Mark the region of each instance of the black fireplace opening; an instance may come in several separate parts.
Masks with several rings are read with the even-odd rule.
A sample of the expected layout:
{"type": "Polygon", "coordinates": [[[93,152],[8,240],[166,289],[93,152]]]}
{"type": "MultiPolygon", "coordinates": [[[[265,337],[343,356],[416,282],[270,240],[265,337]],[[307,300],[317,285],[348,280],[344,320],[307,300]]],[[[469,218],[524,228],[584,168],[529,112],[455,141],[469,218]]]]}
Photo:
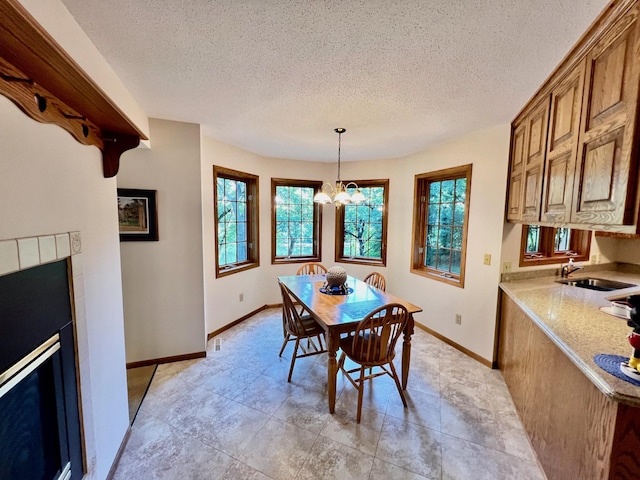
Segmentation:
{"type": "Polygon", "coordinates": [[[75,344],[70,295],[68,261],[58,261],[0,277],[0,383],[0,479],[67,480],[80,480],[84,473],[78,399],[75,344]]]}

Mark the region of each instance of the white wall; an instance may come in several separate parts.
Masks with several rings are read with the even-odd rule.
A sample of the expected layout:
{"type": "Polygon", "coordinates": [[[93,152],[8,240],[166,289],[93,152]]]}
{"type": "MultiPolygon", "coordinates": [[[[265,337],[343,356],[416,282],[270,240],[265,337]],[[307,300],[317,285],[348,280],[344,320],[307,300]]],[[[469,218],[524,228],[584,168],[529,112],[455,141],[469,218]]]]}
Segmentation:
{"type": "Polygon", "coordinates": [[[127,363],[205,351],[206,337],[204,317],[203,257],[202,238],[202,207],[200,187],[200,126],[195,124],[150,119],[152,149],[136,149],[123,155],[117,179],[118,187],[157,190],[159,242],[121,242],[121,250],[127,363]]]}
{"type": "MultiPolygon", "coordinates": [[[[387,278],[388,290],[422,307],[425,311],[416,316],[417,320],[486,359],[492,359],[495,327],[497,295],[509,142],[509,125],[484,130],[431,150],[400,159],[363,162],[342,162],[342,178],[358,179],[390,178],[388,256],[386,268],[378,268],[387,278]],[[469,163],[473,165],[465,289],[459,288],[410,273],[412,219],[414,175],[469,163]],[[483,253],[491,253],[493,261],[491,266],[483,265],[483,253]],[[454,325],[455,313],[463,316],[462,326],[454,325]]],[[[280,302],[275,277],[294,273],[299,265],[271,265],[270,177],[315,179],[333,181],[336,173],[336,163],[311,163],[264,158],[204,137],[203,146],[202,179],[205,258],[206,326],[209,333],[263,305],[280,302]],[[215,280],[212,168],[214,164],[260,175],[260,239],[261,267],[215,280]],[[238,302],[239,293],[244,293],[244,303],[238,302]]],[[[334,265],[334,238],[335,206],[324,206],[322,262],[329,267],[334,265]]],[[[370,266],[343,264],[348,273],[361,279],[374,268],[370,266]]]]}
{"type": "MultiPolygon", "coordinates": [[[[344,178],[363,178],[362,172],[367,172],[366,178],[390,178],[388,255],[386,272],[388,291],[422,307],[424,311],[415,316],[416,320],[487,360],[492,360],[496,317],[497,289],[499,278],[499,261],[501,246],[510,130],[508,124],[483,130],[429,150],[397,160],[343,164],[344,178]],[[465,287],[461,288],[410,273],[414,184],[414,175],[469,164],[473,164],[469,215],[465,287]],[[492,263],[489,267],[483,264],[484,253],[491,253],[492,263]],[[462,314],[462,325],[455,325],[455,314],[462,314]]],[[[370,268],[345,265],[347,270],[361,276],[370,268]]]]}
{"type": "Polygon", "coordinates": [[[104,479],[107,474],[129,424],[125,367],[124,339],[115,179],[103,179],[101,154],[97,148],[80,145],[65,131],[57,126],[40,124],[28,118],[6,98],[0,97],[0,239],[6,239],[80,230],[82,242],[87,334],[91,380],[90,399],[95,417],[87,420],[84,427],[93,429],[87,436],[95,438],[95,463],[89,458],[92,469],[89,478],[104,479]]]}
{"type": "MultiPolygon", "coordinates": [[[[206,320],[206,328],[208,333],[215,331],[253,311],[267,304],[281,303],[276,277],[284,275],[294,275],[300,264],[271,265],[271,178],[290,178],[295,179],[330,180],[335,177],[335,166],[331,164],[266,158],[203,136],[202,143],[202,191],[206,320]],[[260,267],[215,279],[215,251],[213,189],[213,165],[230,168],[259,176],[259,217],[260,267]],[[244,294],[244,302],[239,301],[240,292],[244,294]]],[[[323,215],[322,262],[328,266],[333,266],[334,224],[335,218],[332,210],[325,207],[323,215]]]]}

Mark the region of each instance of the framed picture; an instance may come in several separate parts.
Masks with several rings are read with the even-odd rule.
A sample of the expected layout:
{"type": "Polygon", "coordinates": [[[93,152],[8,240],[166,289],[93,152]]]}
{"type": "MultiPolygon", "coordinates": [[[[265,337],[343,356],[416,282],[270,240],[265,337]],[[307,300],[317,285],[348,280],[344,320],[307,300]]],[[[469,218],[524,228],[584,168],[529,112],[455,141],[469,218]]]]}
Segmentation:
{"type": "Polygon", "coordinates": [[[126,189],[117,188],[117,192],[120,241],[158,241],[158,236],[156,190],[126,189]]]}

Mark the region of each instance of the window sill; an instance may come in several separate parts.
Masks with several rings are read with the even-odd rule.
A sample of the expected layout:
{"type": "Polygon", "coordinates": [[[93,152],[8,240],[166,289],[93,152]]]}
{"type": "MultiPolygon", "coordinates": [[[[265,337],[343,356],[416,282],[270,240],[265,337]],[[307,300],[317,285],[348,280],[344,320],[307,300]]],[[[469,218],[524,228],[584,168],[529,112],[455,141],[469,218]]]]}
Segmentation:
{"type": "Polygon", "coordinates": [[[216,278],[219,278],[237,273],[254,268],[259,267],[259,262],[254,262],[250,263],[246,263],[241,265],[222,269],[216,269],[216,278]]]}
{"type": "Polygon", "coordinates": [[[530,258],[525,258],[520,260],[519,265],[521,267],[526,267],[542,265],[546,265],[568,263],[572,258],[574,262],[581,262],[589,260],[588,256],[584,255],[557,255],[559,256],[548,257],[530,258]]]}
{"type": "Polygon", "coordinates": [[[291,264],[302,263],[315,262],[320,263],[320,257],[314,257],[310,256],[308,257],[294,257],[288,258],[284,257],[280,257],[273,259],[271,263],[274,265],[279,264],[291,264]]]}
{"type": "Polygon", "coordinates": [[[411,273],[418,275],[451,285],[461,288],[464,288],[464,279],[461,277],[452,277],[442,273],[436,273],[432,271],[424,269],[416,268],[411,268],[411,273]]]}
{"type": "Polygon", "coordinates": [[[352,258],[349,257],[345,257],[341,258],[335,258],[335,261],[341,263],[378,266],[386,267],[386,263],[383,260],[379,259],[352,258]]]}

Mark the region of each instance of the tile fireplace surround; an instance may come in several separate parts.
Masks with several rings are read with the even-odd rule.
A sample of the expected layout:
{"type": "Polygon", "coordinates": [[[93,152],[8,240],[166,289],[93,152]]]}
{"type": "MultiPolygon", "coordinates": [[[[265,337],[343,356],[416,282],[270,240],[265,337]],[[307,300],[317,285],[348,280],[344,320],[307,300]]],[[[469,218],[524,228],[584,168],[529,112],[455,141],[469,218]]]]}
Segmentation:
{"type": "Polygon", "coordinates": [[[60,260],[70,259],[71,276],[72,312],[76,335],[76,352],[78,365],[80,418],[82,429],[82,438],[87,472],[82,480],[90,480],[94,478],[95,472],[96,457],[93,430],[93,415],[87,330],[87,322],[85,306],[83,267],[81,249],[82,245],[80,232],[74,232],[60,233],[23,238],[0,240],[0,276],[6,275],[40,265],[60,260]]]}

